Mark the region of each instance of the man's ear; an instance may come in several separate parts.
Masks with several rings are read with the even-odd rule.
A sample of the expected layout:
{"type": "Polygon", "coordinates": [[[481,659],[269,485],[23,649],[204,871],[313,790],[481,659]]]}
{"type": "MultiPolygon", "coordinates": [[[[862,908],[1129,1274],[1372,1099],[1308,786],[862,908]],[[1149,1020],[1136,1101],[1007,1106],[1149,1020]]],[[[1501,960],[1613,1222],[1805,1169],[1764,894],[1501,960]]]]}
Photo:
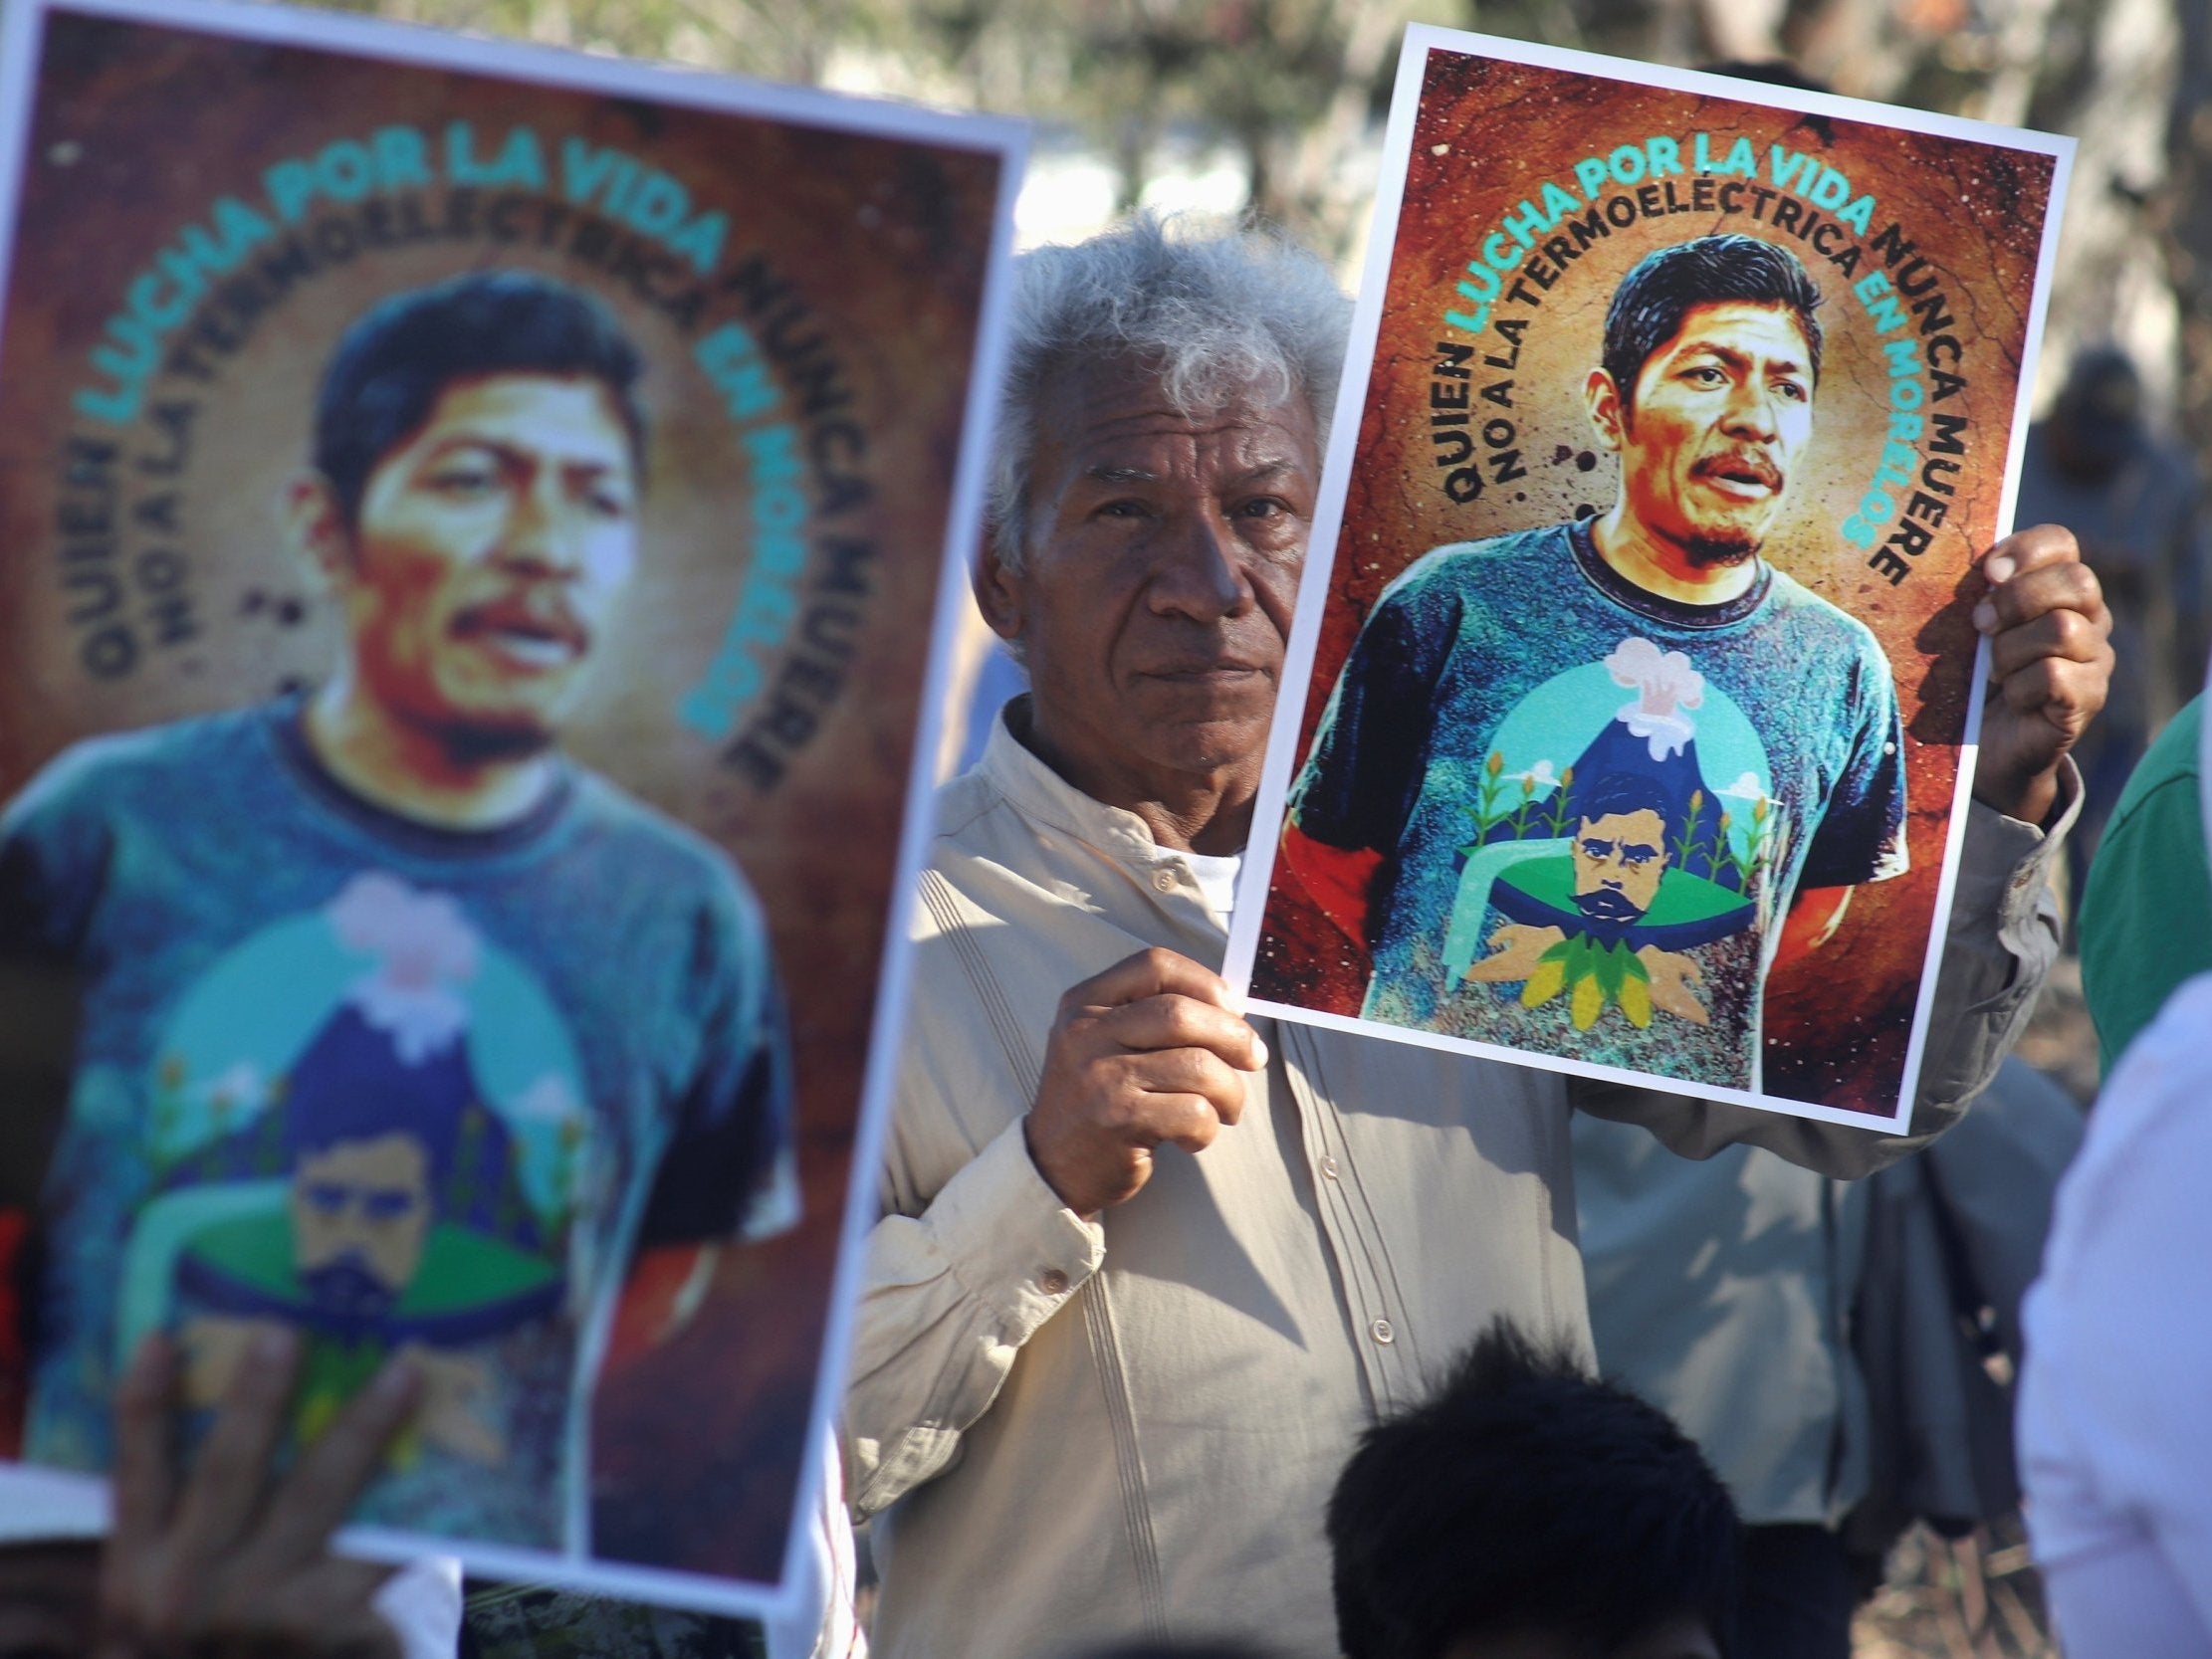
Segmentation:
{"type": "Polygon", "coordinates": [[[999,638],[1011,644],[1021,639],[1024,624],[1021,583],[1016,573],[1006,567],[1000,557],[995,525],[987,524],[974,569],[972,585],[977,605],[986,622],[999,638]]]}
{"type": "Polygon", "coordinates": [[[294,477],[285,488],[282,510],[287,539],[295,555],[321,578],[325,585],[335,590],[351,572],[352,560],[351,538],[334,490],[323,475],[309,470],[294,477]]]}
{"type": "Polygon", "coordinates": [[[1622,449],[1629,417],[1616,381],[1603,367],[1592,370],[1586,380],[1584,390],[1586,410],[1598,441],[1605,449],[1618,452],[1622,449]]]}

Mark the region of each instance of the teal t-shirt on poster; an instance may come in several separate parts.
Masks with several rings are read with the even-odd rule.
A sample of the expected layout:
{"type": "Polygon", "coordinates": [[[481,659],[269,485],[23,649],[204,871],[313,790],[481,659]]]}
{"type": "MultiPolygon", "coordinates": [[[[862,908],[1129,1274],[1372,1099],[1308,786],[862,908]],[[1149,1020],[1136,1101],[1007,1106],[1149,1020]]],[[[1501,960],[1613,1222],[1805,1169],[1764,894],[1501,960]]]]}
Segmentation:
{"type": "Polygon", "coordinates": [[[789,1064],[781,1007],[757,902],[718,849],[568,762],[525,818],[485,832],[440,829],[390,815],[345,790],[313,755],[292,701],[84,742],[52,761],[0,816],[0,955],[65,966],[83,986],[74,1083],[39,1204],[46,1239],[24,1455],[32,1463],[100,1471],[111,1458],[110,1396],[120,1365],[146,1331],[169,1330],[184,1351],[188,1394],[210,1397],[264,1321],[292,1324],[306,1339],[296,1430],[309,1435],[398,1347],[417,1353],[426,1388],[418,1425],[355,1519],[473,1539],[548,1548],[578,1544],[587,1528],[589,1369],[634,1247],[775,1231],[795,1214],[789,1064]]]}
{"type": "Polygon", "coordinates": [[[1743,594],[1713,606],[1675,602],[1631,585],[1598,557],[1586,521],[1439,547],[1413,564],[1377,599],[1337,685],[1290,802],[1300,831],[1327,846],[1381,850],[1389,862],[1363,1015],[1395,1025],[1723,1086],[1758,1087],[1760,987],[1782,917],[1799,889],[1877,882],[1905,868],[1903,739],[1889,665],[1865,625],[1762,562],[1743,594]]]}

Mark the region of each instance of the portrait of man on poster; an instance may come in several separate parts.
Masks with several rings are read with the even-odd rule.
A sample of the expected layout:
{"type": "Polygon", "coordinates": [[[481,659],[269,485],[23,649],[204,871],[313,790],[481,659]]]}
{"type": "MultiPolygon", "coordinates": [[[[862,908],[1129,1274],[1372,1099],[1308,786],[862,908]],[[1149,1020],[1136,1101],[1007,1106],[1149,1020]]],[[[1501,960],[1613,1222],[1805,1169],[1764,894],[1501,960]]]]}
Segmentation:
{"type": "Polygon", "coordinates": [[[638,564],[649,439],[640,351],[592,296],[534,273],[491,269],[384,299],[351,323],[323,369],[306,468],[281,503],[289,539],[328,592],[338,648],[317,685],[244,709],[94,737],[55,755],[0,813],[0,960],[67,976],[81,991],[70,1092],[37,1207],[45,1242],[23,1458],[97,1472],[111,1461],[110,1394],[139,1338],[163,1329],[181,1351],[187,1397],[211,1404],[272,1324],[292,1328],[303,1346],[294,1432],[312,1438],[396,1351],[423,1377],[421,1409],[356,1519],[463,1538],[573,1551],[588,1545],[590,1382],[627,1267],[648,1248],[714,1249],[790,1227],[798,1208],[786,1022],[760,904],[724,852],[563,753],[561,739],[638,564]]]}
{"type": "Polygon", "coordinates": [[[1751,236],[1713,235],[1653,251],[1628,272],[1613,296],[1582,399],[1598,443],[1619,457],[1619,494],[1608,512],[1431,550],[1385,589],[1364,624],[1291,793],[1284,860],[1340,927],[1373,956],[1362,1015],[1388,1023],[1745,1089],[1758,1088],[1760,985],[1785,935],[1812,940],[1833,930],[1853,888],[1905,870],[1903,734],[1889,663],[1865,626],[1769,560],[1811,442],[1824,348],[1820,291],[1791,252],[1751,236]]]}

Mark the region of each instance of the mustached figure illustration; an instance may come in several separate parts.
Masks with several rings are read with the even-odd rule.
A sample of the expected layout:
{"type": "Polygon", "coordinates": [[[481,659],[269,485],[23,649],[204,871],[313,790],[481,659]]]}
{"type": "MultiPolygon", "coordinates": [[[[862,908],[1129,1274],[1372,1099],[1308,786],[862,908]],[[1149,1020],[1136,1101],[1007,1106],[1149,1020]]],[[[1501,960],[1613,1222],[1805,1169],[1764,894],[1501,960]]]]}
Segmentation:
{"type": "MultiPolygon", "coordinates": [[[[1742,931],[1760,918],[1767,870],[1782,832],[1781,818],[1755,776],[1747,774],[1724,794],[1750,797],[1740,819],[1703,775],[1696,736],[1705,684],[1685,655],[1631,636],[1603,660],[1613,682],[1636,694],[1563,770],[1546,761],[1521,777],[1521,809],[1508,812],[1472,810],[1479,838],[1462,850],[1465,862],[1447,933],[1446,961],[1466,986],[1520,983],[1520,1004],[1533,1009],[1560,999],[1575,1030],[1589,1030],[1612,1008],[1641,1030],[1661,1014],[1702,1026],[1711,1018],[1696,988],[1703,972],[1688,951],[1742,931]],[[1492,913],[1503,921],[1481,936],[1492,913]],[[1474,955],[1478,937],[1490,954],[1474,955]]],[[[1488,763],[1493,795],[1502,793],[1503,757],[1494,751],[1488,763]]]]}
{"type": "Polygon", "coordinates": [[[418,1434],[450,1452],[486,1465],[501,1462],[506,1446],[482,1405],[490,1380],[470,1348],[560,1308],[565,1291],[556,1243],[520,1188],[513,1133],[489,1105],[470,1058],[468,986],[480,967],[480,940],[449,896],[416,891],[392,876],[374,872],[352,878],[326,914],[340,942],[373,962],[312,1037],[255,1122],[170,1170],[168,1188],[276,1176],[283,1201],[204,1225],[177,1255],[176,1282],[190,1392],[201,1401],[217,1399],[253,1338],[270,1321],[295,1327],[307,1343],[297,1430],[311,1438],[394,1351],[407,1350],[427,1383],[418,1434]]]}

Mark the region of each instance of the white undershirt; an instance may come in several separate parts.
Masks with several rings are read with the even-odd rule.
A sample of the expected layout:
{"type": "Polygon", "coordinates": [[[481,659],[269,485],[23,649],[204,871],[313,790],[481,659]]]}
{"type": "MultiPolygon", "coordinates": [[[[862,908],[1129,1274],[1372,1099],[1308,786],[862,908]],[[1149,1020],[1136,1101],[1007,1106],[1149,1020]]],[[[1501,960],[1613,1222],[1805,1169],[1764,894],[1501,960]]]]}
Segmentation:
{"type": "Polygon", "coordinates": [[[1242,863],[1242,854],[1217,856],[1184,853],[1193,875],[1210,907],[1225,921],[1233,909],[1236,879],[1242,863]]]}

